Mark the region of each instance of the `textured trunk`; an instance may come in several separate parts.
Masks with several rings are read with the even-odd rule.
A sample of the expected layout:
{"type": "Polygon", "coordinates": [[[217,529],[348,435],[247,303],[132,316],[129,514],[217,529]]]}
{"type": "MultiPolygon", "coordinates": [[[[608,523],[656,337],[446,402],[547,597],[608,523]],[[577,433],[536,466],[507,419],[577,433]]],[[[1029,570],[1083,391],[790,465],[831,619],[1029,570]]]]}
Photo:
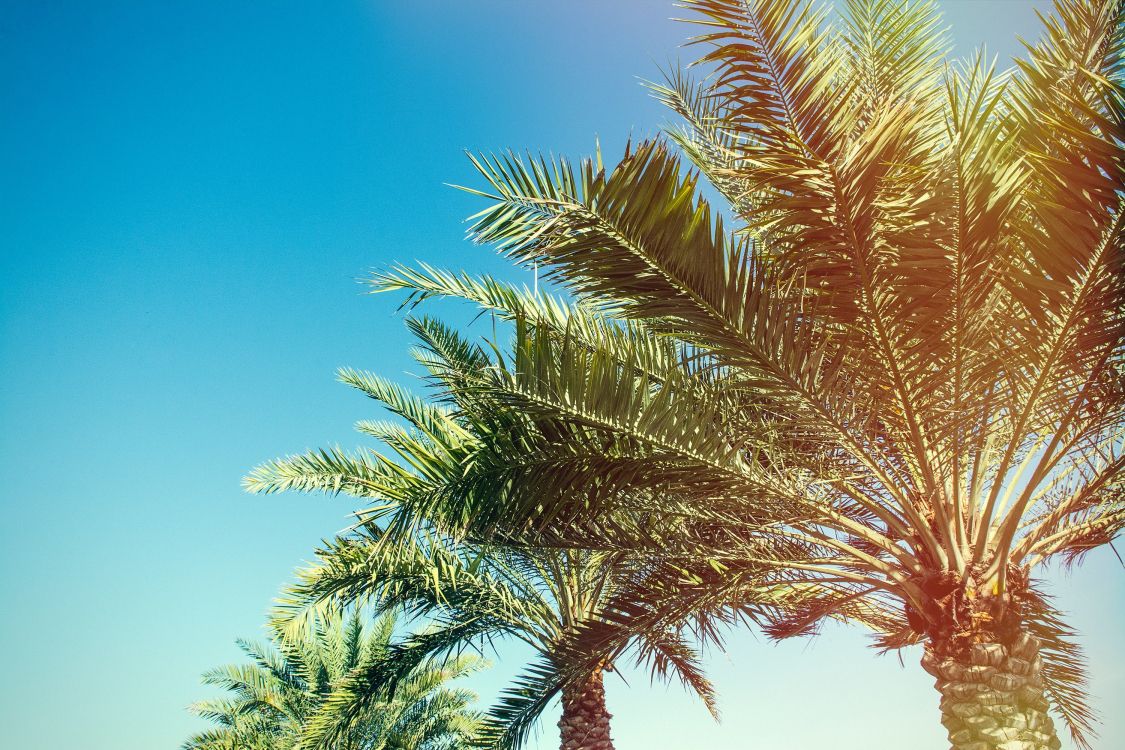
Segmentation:
{"type": "Polygon", "coordinates": [[[942,722],[948,732],[951,750],[1058,750],[1060,744],[1052,720],[1048,714],[1048,704],[1043,691],[1042,663],[1037,639],[1022,631],[1007,645],[999,643],[977,643],[961,654],[940,656],[928,647],[922,662],[924,668],[936,677],[936,687],[941,694],[942,722]]]}
{"type": "Polygon", "coordinates": [[[606,708],[602,671],[598,669],[583,685],[564,689],[562,700],[563,711],[559,724],[561,739],[561,750],[613,750],[610,734],[609,721],[611,717],[606,708]]]}

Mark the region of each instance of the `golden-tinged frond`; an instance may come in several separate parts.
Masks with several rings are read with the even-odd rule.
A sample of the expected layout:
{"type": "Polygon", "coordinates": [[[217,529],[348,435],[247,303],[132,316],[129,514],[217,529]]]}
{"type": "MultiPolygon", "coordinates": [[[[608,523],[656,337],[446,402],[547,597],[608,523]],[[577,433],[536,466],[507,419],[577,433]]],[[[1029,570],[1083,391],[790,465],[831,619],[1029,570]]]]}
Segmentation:
{"type": "MultiPolygon", "coordinates": [[[[935,2],[847,0],[840,22],[808,0],[691,0],[705,75],[694,81],[674,70],[653,91],[687,122],[670,136],[631,144],[618,164],[513,155],[470,157],[485,183],[469,235],[559,283],[561,298],[424,266],[377,275],[375,288],[406,293],[408,307],[435,297],[458,297],[503,320],[511,340],[476,344],[433,318],[409,318],[436,397],[430,405],[365,374],[345,372],[344,377],[410,424],[364,423],[394,457],[318,453],[265,465],[247,480],[252,490],[319,489],[383,501],[363,514],[355,538],[328,552],[343,567],[309,575],[297,604],[370,595],[417,611],[509,601],[510,618],[453,618],[402,648],[403,663],[536,617],[517,606],[535,596],[495,596],[472,582],[489,563],[462,553],[486,547],[521,573],[546,572],[548,595],[563,614],[535,663],[494,711],[493,739],[516,744],[552,694],[630,647],[709,697],[685,633],[713,640],[719,626],[745,616],[779,639],[814,632],[826,618],[855,621],[873,630],[883,650],[920,644],[944,694],[987,691],[999,722],[1024,715],[1041,745],[1054,742],[1046,706],[1052,701],[1082,744],[1093,716],[1084,702],[1082,664],[1066,625],[1036,589],[1036,568],[1054,558],[1073,563],[1125,527],[1121,482],[1125,472],[1125,139],[1125,1],[1059,0],[1042,37],[1012,71],[998,72],[979,54],[963,64],[945,65],[946,39],[935,2]],[[607,577],[583,578],[579,588],[560,583],[560,554],[598,561],[607,577]],[[388,568],[389,538],[424,550],[405,573],[388,568]],[[456,563],[437,559],[425,533],[449,540],[456,563]],[[730,207],[712,208],[705,180],[730,207]]],[[[951,732],[993,742],[947,711],[951,732]]]]}

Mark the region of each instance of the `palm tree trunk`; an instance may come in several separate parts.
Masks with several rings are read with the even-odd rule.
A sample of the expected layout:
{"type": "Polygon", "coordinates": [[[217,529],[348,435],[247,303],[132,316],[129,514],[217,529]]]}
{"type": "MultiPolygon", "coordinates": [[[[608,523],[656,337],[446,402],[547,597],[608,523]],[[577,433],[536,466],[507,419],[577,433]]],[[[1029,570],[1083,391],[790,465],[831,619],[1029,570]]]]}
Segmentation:
{"type": "Polygon", "coordinates": [[[1043,690],[1042,660],[1037,639],[1022,631],[1008,646],[998,643],[976,643],[965,653],[939,657],[929,645],[922,661],[923,668],[936,677],[935,686],[941,694],[942,722],[948,732],[951,750],[1058,750],[1061,745],[1048,712],[1048,703],[1043,690]]]}
{"type": "Polygon", "coordinates": [[[562,697],[563,713],[558,725],[561,737],[561,750],[613,750],[609,721],[611,717],[606,706],[602,669],[597,669],[583,685],[565,688],[562,697]]]}

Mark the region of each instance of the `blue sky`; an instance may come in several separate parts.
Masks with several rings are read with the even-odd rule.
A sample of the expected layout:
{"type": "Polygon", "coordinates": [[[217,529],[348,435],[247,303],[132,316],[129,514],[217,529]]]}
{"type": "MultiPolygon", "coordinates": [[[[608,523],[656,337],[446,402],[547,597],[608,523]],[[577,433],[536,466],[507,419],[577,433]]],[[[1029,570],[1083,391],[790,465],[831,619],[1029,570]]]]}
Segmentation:
{"type": "MultiPolygon", "coordinates": [[[[272,596],[314,545],[346,524],[347,500],[299,496],[249,497],[238,489],[242,473],[264,459],[321,445],[360,443],[351,423],[373,414],[366,401],[333,380],[338,365],[371,368],[409,383],[408,342],[393,297],[363,295],[357,277],[398,260],[514,275],[487,250],[465,243],[463,218],[478,208],[472,198],[442,185],[473,181],[462,149],[531,148],[575,155],[590,152],[596,135],[613,155],[629,134],[652,134],[668,118],[637,83],[671,59],[689,30],[667,20],[675,11],[663,0],[333,2],[37,2],[8,3],[0,27],[0,378],[0,559],[6,675],[0,686],[0,745],[27,750],[172,748],[201,724],[183,709],[201,695],[199,672],[238,656],[233,638],[257,635],[272,596]]],[[[856,631],[831,630],[820,639],[769,646],[746,631],[731,635],[729,652],[710,657],[726,718],[719,726],[677,689],[652,688],[639,672],[608,687],[619,748],[836,748],[841,749],[944,748],[935,695],[914,654],[876,658],[856,631]]],[[[1106,715],[1101,747],[1125,747],[1123,649],[1119,635],[1125,604],[1120,565],[1106,550],[1056,588],[1086,640],[1097,702],[1106,715]]],[[[1015,35],[1035,37],[1034,2],[945,2],[960,54],[983,41],[1004,60],[1016,52],[1015,35]]],[[[475,686],[490,696],[520,662],[515,648],[475,686]]],[[[545,720],[538,747],[556,747],[553,715],[545,720]]]]}

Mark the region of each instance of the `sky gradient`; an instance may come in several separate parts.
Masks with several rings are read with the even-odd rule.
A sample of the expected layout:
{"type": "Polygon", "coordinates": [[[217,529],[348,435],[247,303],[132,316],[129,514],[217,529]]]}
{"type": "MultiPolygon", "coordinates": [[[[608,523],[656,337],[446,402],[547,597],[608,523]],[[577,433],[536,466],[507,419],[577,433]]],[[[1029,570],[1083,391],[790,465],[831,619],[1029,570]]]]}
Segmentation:
{"type": "MultiPolygon", "coordinates": [[[[271,598],[318,541],[346,525],[349,500],[295,495],[252,497],[240,492],[240,476],[260,461],[318,446],[362,444],[352,422],[375,415],[369,401],[333,380],[338,366],[372,369],[409,384],[408,340],[393,297],[364,295],[357,278],[400,260],[519,278],[488,250],[465,243],[463,219],[480,206],[444,184],[474,182],[463,149],[526,148],[580,156],[599,138],[609,159],[629,136],[653,135],[669,117],[637,83],[686,52],[677,46],[690,33],[664,0],[332,2],[14,2],[0,19],[0,378],[0,555],[6,676],[0,685],[0,746],[25,750],[150,750],[175,747],[202,724],[183,708],[206,693],[197,680],[203,670],[238,657],[235,636],[257,637],[271,598]]],[[[858,630],[831,629],[819,639],[771,646],[747,631],[732,633],[728,652],[709,657],[725,720],[716,726],[699,703],[630,670],[607,686],[618,748],[937,750],[946,746],[930,678],[917,666],[918,652],[876,657],[858,630]]],[[[1105,716],[1099,748],[1125,747],[1125,647],[1125,578],[1114,554],[1102,549],[1053,590],[1085,638],[1096,704],[1105,716]]],[[[1035,2],[946,1],[959,55],[984,42],[1004,62],[1018,52],[1015,37],[1036,37],[1035,2]]],[[[513,645],[498,668],[472,684],[490,698],[524,655],[513,645]]],[[[558,747],[552,713],[533,748],[558,747]]]]}

